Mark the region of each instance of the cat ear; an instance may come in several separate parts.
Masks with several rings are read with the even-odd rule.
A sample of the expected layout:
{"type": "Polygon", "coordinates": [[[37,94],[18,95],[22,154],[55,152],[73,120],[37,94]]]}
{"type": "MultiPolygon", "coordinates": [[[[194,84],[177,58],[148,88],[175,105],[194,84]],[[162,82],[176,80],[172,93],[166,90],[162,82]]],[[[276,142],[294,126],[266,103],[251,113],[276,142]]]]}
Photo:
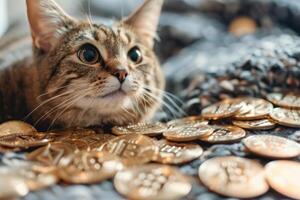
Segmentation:
{"type": "Polygon", "coordinates": [[[70,17],[52,0],[26,0],[27,8],[27,12],[29,23],[31,28],[31,32],[34,46],[46,52],[48,52],[58,41],[61,35],[69,29],[74,24],[74,20],[70,17]]]}
{"type": "Polygon", "coordinates": [[[154,44],[154,40],[156,36],[157,27],[159,22],[160,15],[163,3],[163,0],[145,0],[145,2],[134,12],[126,19],[123,22],[131,27],[132,27],[136,34],[140,37],[142,41],[144,41],[146,45],[152,48],[154,44]]]}

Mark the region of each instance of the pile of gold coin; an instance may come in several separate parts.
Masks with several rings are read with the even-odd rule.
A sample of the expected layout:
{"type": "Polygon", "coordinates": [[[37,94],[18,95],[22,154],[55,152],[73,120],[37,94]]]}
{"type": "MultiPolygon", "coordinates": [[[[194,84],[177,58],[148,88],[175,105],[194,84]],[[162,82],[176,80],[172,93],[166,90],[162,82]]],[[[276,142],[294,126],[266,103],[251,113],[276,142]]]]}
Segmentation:
{"type": "Polygon", "coordinates": [[[271,161],[264,167],[259,161],[233,156],[217,157],[205,160],[206,151],[202,146],[211,146],[208,144],[242,142],[245,152],[262,158],[275,159],[292,159],[300,156],[300,143],[284,137],[264,134],[254,134],[249,130],[269,130],[276,131],[276,126],[281,125],[293,127],[300,127],[300,97],[295,95],[269,94],[266,99],[250,98],[245,97],[232,99],[227,99],[203,109],[201,114],[180,119],[175,119],[166,123],[158,122],[139,123],[120,127],[113,127],[110,132],[95,128],[91,129],[77,128],[40,132],[30,125],[20,121],[12,121],[0,124],[0,152],[26,152],[22,165],[0,167],[0,199],[7,198],[15,198],[25,196],[28,192],[42,189],[57,183],[74,184],[90,184],[99,183],[105,180],[112,179],[117,192],[129,199],[182,199],[190,193],[194,177],[182,173],[175,165],[182,165],[197,159],[202,159],[206,161],[199,166],[199,178],[202,184],[212,192],[229,197],[242,198],[253,198],[267,192],[269,187],[288,197],[300,199],[299,181],[300,175],[300,163],[296,161],[280,160],[271,161]]]}

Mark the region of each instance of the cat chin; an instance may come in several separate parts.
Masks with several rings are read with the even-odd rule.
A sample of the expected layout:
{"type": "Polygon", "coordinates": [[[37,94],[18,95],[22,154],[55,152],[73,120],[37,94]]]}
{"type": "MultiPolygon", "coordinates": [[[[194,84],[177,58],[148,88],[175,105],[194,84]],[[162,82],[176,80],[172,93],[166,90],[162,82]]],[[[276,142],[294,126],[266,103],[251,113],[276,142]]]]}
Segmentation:
{"type": "Polygon", "coordinates": [[[132,101],[129,96],[124,93],[120,94],[112,94],[105,97],[97,98],[84,98],[79,101],[78,101],[76,106],[81,108],[84,109],[91,109],[96,111],[97,112],[104,114],[118,113],[119,112],[124,110],[122,109],[128,109],[132,107],[132,101]]]}

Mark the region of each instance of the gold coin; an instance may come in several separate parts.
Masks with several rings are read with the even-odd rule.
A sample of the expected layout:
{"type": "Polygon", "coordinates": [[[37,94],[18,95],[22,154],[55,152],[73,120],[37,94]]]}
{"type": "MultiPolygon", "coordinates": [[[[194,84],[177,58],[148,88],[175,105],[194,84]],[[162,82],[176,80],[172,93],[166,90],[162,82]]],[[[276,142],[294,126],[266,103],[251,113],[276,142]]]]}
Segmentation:
{"type": "Polygon", "coordinates": [[[269,102],[265,100],[256,98],[242,98],[242,100],[245,104],[247,106],[245,106],[233,117],[236,119],[241,120],[245,120],[262,119],[267,117],[272,110],[273,109],[273,105],[269,102]]]}
{"type": "Polygon", "coordinates": [[[202,110],[201,114],[204,119],[208,119],[215,120],[230,117],[236,114],[244,105],[245,104],[238,99],[226,99],[222,101],[205,108],[202,110]]]}
{"type": "Polygon", "coordinates": [[[257,29],[257,25],[255,21],[251,18],[244,16],[242,16],[235,19],[230,23],[229,28],[229,32],[234,35],[238,37],[245,35],[251,34],[255,33],[257,29]]]}
{"type": "Polygon", "coordinates": [[[22,197],[28,194],[29,190],[28,187],[23,179],[19,177],[13,175],[3,174],[1,172],[0,177],[1,175],[0,184],[0,199],[16,199],[20,197],[22,197]]]}
{"type": "Polygon", "coordinates": [[[185,126],[179,127],[175,129],[171,129],[163,133],[163,136],[169,140],[172,141],[176,141],[180,142],[197,140],[199,137],[211,134],[212,133],[214,129],[212,127],[205,125],[197,126],[185,126]]]}
{"type": "Polygon", "coordinates": [[[37,132],[37,130],[32,126],[31,125],[21,121],[10,121],[0,124],[0,136],[3,136],[13,134],[26,134],[34,132],[37,132]]]}
{"type": "Polygon", "coordinates": [[[268,130],[274,128],[276,125],[272,120],[268,119],[257,119],[259,120],[243,121],[232,121],[233,125],[239,126],[239,127],[252,130],[268,130]]]}
{"type": "Polygon", "coordinates": [[[212,158],[204,162],[199,168],[199,177],[202,183],[210,190],[219,194],[226,196],[238,198],[253,198],[261,195],[265,193],[269,188],[264,176],[264,169],[262,165],[258,162],[253,160],[232,156],[226,156],[224,157],[218,157],[212,158]]]}
{"type": "Polygon", "coordinates": [[[97,135],[84,138],[84,140],[88,143],[91,150],[97,151],[101,151],[103,147],[104,144],[109,141],[115,138],[116,138],[116,136],[111,134],[100,133],[102,134],[97,134],[97,135]]]}
{"type": "Polygon", "coordinates": [[[183,126],[191,126],[204,125],[208,125],[209,122],[206,120],[202,120],[204,119],[200,116],[191,116],[189,117],[182,118],[180,119],[176,119],[168,122],[167,125],[169,129],[170,129],[183,126]]]}
{"type": "Polygon", "coordinates": [[[130,166],[131,165],[140,165],[151,161],[154,156],[157,152],[158,150],[155,144],[154,140],[146,136],[137,134],[127,134],[129,135],[120,136],[113,139],[104,144],[102,150],[108,152],[121,158],[123,163],[130,166]]]}
{"type": "Polygon", "coordinates": [[[202,141],[208,142],[211,143],[221,143],[232,142],[237,141],[246,136],[246,131],[238,127],[232,126],[213,126],[214,129],[212,133],[207,136],[200,137],[199,139],[202,141]]]}
{"type": "Polygon", "coordinates": [[[123,165],[120,159],[106,152],[89,152],[83,151],[72,155],[71,162],[66,166],[61,168],[58,173],[60,178],[66,182],[76,184],[88,184],[100,182],[107,179],[111,178],[115,175],[117,171],[122,170],[124,166],[123,165]]]}
{"type": "Polygon", "coordinates": [[[192,187],[189,179],[175,168],[166,165],[152,164],[137,166],[132,168],[126,169],[122,171],[118,172],[114,178],[114,185],[117,191],[121,194],[125,196],[129,199],[141,199],[148,200],[153,199],[157,200],[176,199],[181,199],[187,195],[191,190],[192,187]]]}
{"type": "Polygon", "coordinates": [[[72,132],[68,131],[51,131],[43,133],[40,134],[44,134],[46,138],[51,140],[52,141],[57,141],[55,142],[61,141],[65,141],[63,140],[69,139],[71,138],[72,132]]]}
{"type": "Polygon", "coordinates": [[[142,123],[134,124],[126,126],[119,126],[113,127],[112,132],[113,134],[118,135],[136,134],[140,134],[150,136],[154,136],[161,135],[167,128],[165,124],[159,122],[155,122],[153,123],[142,123]]]}
{"type": "Polygon", "coordinates": [[[67,129],[59,130],[54,130],[50,131],[47,133],[45,134],[54,134],[55,137],[58,137],[55,141],[63,140],[67,138],[74,139],[80,139],[85,138],[91,136],[95,136],[96,134],[96,132],[95,131],[90,129],[76,128],[71,128],[67,129]],[[62,137],[59,137],[60,136],[62,137]]]}
{"type": "Polygon", "coordinates": [[[274,120],[279,124],[286,126],[300,128],[300,110],[294,110],[283,108],[274,108],[270,115],[270,117],[274,120]]]}
{"type": "Polygon", "coordinates": [[[158,147],[158,152],[153,160],[154,161],[164,164],[180,164],[188,162],[200,157],[203,152],[203,150],[200,145],[192,143],[175,143],[164,140],[160,140],[156,142],[156,143],[158,147]]]}
{"type": "Polygon", "coordinates": [[[49,143],[47,146],[41,147],[32,152],[27,154],[26,157],[28,160],[32,161],[36,161],[48,166],[55,165],[66,165],[69,163],[61,164],[60,162],[62,158],[69,155],[73,153],[76,149],[75,147],[67,143],[57,142],[53,142],[55,143],[49,143]]]}
{"type": "Polygon", "coordinates": [[[13,134],[7,135],[0,137],[0,145],[13,148],[16,147],[25,148],[41,146],[45,145],[51,141],[50,139],[45,138],[45,135],[37,133],[29,133],[25,134],[23,133],[21,134],[13,134]]]}
{"type": "Polygon", "coordinates": [[[272,93],[267,95],[267,99],[274,104],[281,107],[291,108],[300,109],[300,96],[292,95],[294,94],[289,94],[285,95],[280,93],[272,93]]]}
{"type": "Polygon", "coordinates": [[[74,129],[69,129],[69,132],[70,130],[72,134],[71,137],[73,139],[80,139],[91,136],[95,136],[96,134],[96,132],[95,131],[91,129],[77,128],[72,128],[74,129]]]}
{"type": "Polygon", "coordinates": [[[269,184],[273,189],[282,194],[293,199],[300,199],[300,163],[295,161],[281,160],[276,160],[278,161],[273,161],[268,163],[265,167],[266,175],[267,180],[269,184]]]}
{"type": "Polygon", "coordinates": [[[243,141],[243,143],[249,151],[262,156],[274,158],[290,158],[295,157],[300,155],[300,144],[292,140],[287,139],[282,137],[270,135],[255,135],[247,137],[243,141]]]}

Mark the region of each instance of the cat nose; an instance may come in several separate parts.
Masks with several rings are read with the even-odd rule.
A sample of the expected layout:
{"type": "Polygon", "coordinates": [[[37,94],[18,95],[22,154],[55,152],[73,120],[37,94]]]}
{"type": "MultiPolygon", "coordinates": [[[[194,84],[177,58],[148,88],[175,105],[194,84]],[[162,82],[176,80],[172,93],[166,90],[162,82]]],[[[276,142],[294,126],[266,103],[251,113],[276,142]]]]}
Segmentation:
{"type": "Polygon", "coordinates": [[[118,70],[112,74],[116,77],[117,77],[121,84],[122,83],[125,81],[125,80],[128,74],[129,73],[125,70],[118,70]]]}

